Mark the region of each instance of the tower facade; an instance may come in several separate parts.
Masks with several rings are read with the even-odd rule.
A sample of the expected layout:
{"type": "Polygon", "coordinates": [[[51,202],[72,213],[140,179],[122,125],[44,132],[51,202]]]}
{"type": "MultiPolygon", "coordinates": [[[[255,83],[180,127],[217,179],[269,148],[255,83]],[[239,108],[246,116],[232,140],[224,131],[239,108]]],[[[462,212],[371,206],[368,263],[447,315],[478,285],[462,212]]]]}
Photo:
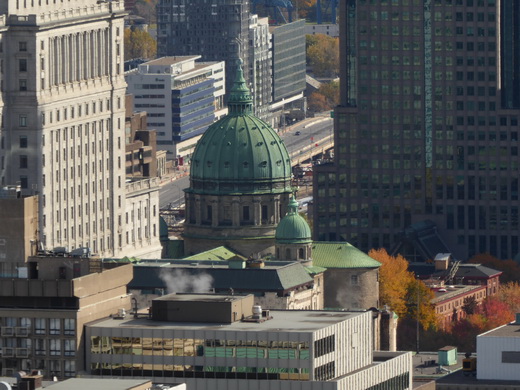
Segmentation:
{"type": "MultiPolygon", "coordinates": [[[[423,223],[435,225],[440,238],[422,241],[433,253],[443,240],[457,258],[465,258],[474,254],[488,252],[503,259],[513,257],[519,252],[518,231],[518,121],[520,115],[518,81],[520,47],[516,38],[520,28],[519,6],[506,1],[471,0],[377,1],[346,0],[340,3],[341,101],[335,112],[335,159],[333,164],[316,168],[315,180],[314,238],[318,240],[346,240],[364,251],[381,246],[392,250],[410,225],[423,223]]],[[[415,254],[403,249],[403,254],[414,260],[415,254]]]]}
{"type": "MultiPolygon", "coordinates": [[[[124,98],[126,85],[123,75],[123,33],[124,1],[100,2],[95,0],[65,1],[58,2],[46,0],[26,2],[7,0],[0,5],[0,29],[1,93],[3,105],[3,119],[0,131],[0,180],[2,185],[20,183],[23,195],[38,194],[40,198],[39,235],[43,247],[50,249],[57,247],[90,247],[96,254],[113,256],[121,253],[124,247],[125,177],[124,165],[125,141],[124,137],[125,109],[124,98]]],[[[154,200],[150,198],[141,204],[151,216],[154,200]]],[[[152,218],[143,234],[149,242],[152,218]]]]}
{"type": "Polygon", "coordinates": [[[255,15],[250,14],[250,2],[243,0],[197,0],[193,1],[181,0],[160,0],[157,8],[158,22],[158,56],[176,56],[201,55],[203,61],[226,61],[226,91],[232,88],[238,58],[243,60],[244,78],[252,90],[254,113],[263,119],[267,119],[268,113],[267,108],[271,98],[270,59],[268,50],[270,42],[270,38],[267,25],[255,15]]]}

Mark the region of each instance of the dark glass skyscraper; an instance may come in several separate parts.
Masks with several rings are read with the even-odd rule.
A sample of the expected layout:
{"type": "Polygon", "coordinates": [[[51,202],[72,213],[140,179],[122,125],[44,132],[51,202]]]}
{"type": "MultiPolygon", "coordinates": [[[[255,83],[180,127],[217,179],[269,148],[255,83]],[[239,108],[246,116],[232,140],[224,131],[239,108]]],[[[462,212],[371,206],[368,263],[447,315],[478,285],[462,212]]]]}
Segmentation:
{"type": "Polygon", "coordinates": [[[411,260],[429,258],[438,251],[451,250],[460,260],[477,253],[488,252],[501,258],[512,258],[519,252],[518,197],[519,158],[518,153],[518,119],[520,114],[520,6],[514,1],[486,0],[345,0],[340,3],[341,101],[335,112],[335,160],[333,164],[317,167],[315,177],[314,235],[316,240],[346,240],[363,250],[382,247],[405,254],[411,260]]]}

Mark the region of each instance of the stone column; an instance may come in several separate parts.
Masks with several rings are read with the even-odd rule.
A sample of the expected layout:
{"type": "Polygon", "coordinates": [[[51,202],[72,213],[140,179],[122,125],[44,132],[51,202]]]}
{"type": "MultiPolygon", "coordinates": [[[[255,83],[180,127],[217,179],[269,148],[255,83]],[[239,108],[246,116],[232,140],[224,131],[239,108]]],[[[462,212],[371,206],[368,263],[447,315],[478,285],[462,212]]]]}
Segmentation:
{"type": "Polygon", "coordinates": [[[237,197],[233,197],[231,203],[231,212],[232,226],[236,227],[240,226],[240,199],[237,197]]]}
{"type": "Polygon", "coordinates": [[[276,196],[274,199],[274,223],[277,224],[280,222],[280,196],[276,196]]]}
{"type": "Polygon", "coordinates": [[[196,195],[195,198],[195,206],[194,204],[195,210],[195,224],[198,226],[202,225],[201,224],[201,200],[199,195],[196,195]]]}
{"type": "Polygon", "coordinates": [[[218,207],[219,205],[218,200],[216,197],[210,201],[212,208],[212,227],[217,227],[219,224],[219,211],[218,207]]]}
{"type": "Polygon", "coordinates": [[[261,198],[259,197],[254,197],[253,200],[253,217],[254,225],[257,226],[261,225],[262,221],[261,220],[261,198]]]}

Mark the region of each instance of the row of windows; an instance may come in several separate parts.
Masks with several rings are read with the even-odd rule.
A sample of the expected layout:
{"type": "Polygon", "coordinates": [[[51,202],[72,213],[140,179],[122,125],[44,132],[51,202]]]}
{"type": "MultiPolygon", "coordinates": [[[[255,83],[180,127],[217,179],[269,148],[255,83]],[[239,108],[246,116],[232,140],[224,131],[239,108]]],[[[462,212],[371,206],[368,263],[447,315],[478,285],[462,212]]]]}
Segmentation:
{"type": "Polygon", "coordinates": [[[296,359],[309,360],[309,344],[305,342],[238,340],[222,340],[181,338],[167,339],[161,338],[119,337],[110,337],[92,336],[90,352],[94,354],[106,354],[172,356],[195,356],[218,357],[258,358],[281,359],[296,359]]]}
{"type": "MultiPolygon", "coordinates": [[[[43,335],[47,334],[54,335],[75,335],[76,330],[75,329],[76,324],[75,319],[37,318],[33,319],[29,318],[5,317],[0,319],[3,327],[9,327],[14,328],[18,327],[27,328],[29,333],[33,332],[37,335],[43,335]]],[[[5,329],[2,334],[5,334],[5,329]]]]}
{"type": "Polygon", "coordinates": [[[159,377],[200,378],[239,379],[268,380],[290,380],[309,381],[309,370],[304,368],[256,367],[232,366],[202,366],[180,365],[146,364],[133,363],[129,364],[93,363],[90,368],[93,375],[105,375],[130,377],[134,376],[159,377]]]}

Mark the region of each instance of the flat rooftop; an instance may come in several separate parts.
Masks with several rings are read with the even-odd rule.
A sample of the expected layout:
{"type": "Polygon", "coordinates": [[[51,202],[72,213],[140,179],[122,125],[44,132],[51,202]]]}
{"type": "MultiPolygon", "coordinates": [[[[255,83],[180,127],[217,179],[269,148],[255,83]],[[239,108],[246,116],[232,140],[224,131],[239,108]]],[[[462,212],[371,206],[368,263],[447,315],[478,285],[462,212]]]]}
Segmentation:
{"type": "Polygon", "coordinates": [[[54,382],[54,384],[45,386],[55,390],[68,390],[72,389],[77,390],[89,390],[93,389],[100,390],[126,390],[135,388],[147,384],[151,384],[151,379],[116,379],[106,378],[102,379],[96,378],[72,378],[61,382],[54,382]]]}
{"type": "Polygon", "coordinates": [[[221,331],[266,332],[311,332],[328,327],[334,324],[363,315],[367,312],[318,311],[270,310],[270,314],[273,318],[262,323],[252,322],[216,323],[195,323],[154,321],[149,319],[138,318],[114,319],[105,319],[94,322],[87,326],[91,328],[134,328],[187,331],[188,330],[193,331],[198,330],[202,331],[217,330],[221,331]]]}
{"type": "Polygon", "coordinates": [[[510,337],[515,338],[520,337],[520,323],[513,322],[508,324],[491,330],[487,332],[477,336],[478,337],[510,337]]]}
{"type": "Polygon", "coordinates": [[[457,285],[452,287],[448,286],[444,287],[434,290],[435,296],[431,302],[434,303],[442,302],[442,301],[454,298],[462,294],[467,294],[474,290],[481,289],[485,288],[485,286],[479,285],[457,285]],[[440,291],[445,290],[447,291],[440,291]]]}
{"type": "Polygon", "coordinates": [[[157,65],[161,66],[166,65],[171,65],[183,62],[190,60],[195,60],[201,57],[200,55],[195,55],[191,56],[172,56],[159,58],[154,60],[148,61],[140,65],[157,65]]]}
{"type": "Polygon", "coordinates": [[[174,293],[159,297],[154,299],[154,301],[180,301],[184,302],[188,301],[199,302],[228,302],[239,301],[243,299],[248,295],[243,294],[239,295],[207,294],[184,294],[180,293],[176,294],[174,293]]]}

